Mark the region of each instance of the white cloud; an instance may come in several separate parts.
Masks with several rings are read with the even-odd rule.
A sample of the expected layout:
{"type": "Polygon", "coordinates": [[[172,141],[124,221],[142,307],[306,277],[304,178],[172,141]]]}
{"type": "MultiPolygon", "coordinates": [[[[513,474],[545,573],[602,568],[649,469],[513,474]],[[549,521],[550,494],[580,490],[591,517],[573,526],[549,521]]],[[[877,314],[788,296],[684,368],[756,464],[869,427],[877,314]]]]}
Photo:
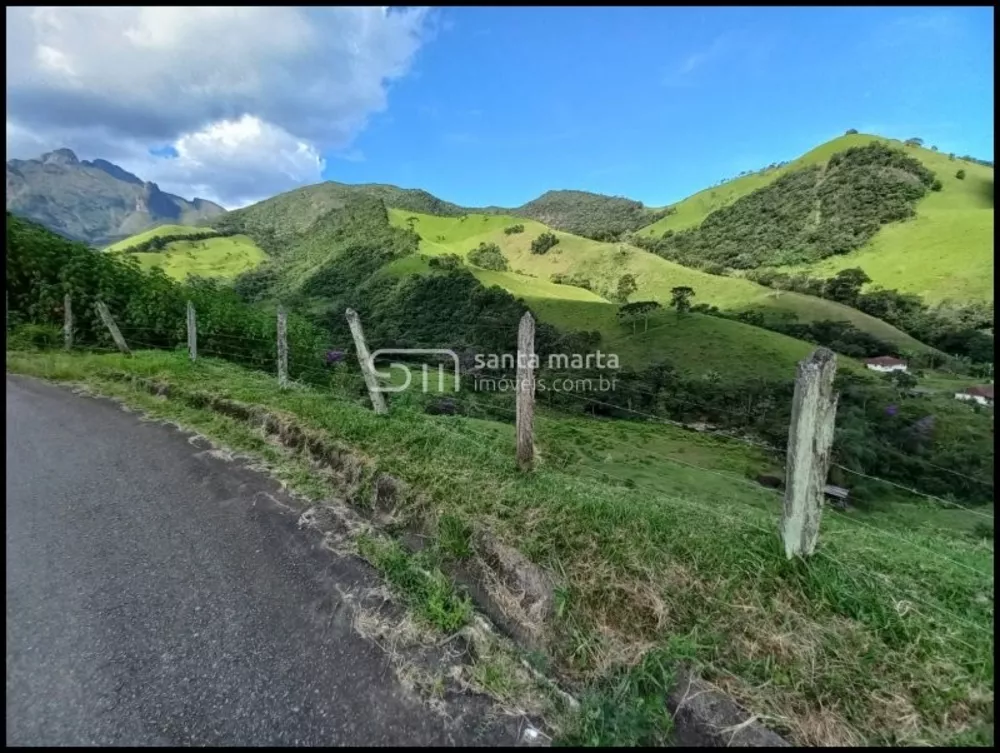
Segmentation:
{"type": "Polygon", "coordinates": [[[201,186],[200,195],[228,204],[265,196],[320,177],[322,152],[346,151],[371,115],[386,109],[388,83],[406,74],[425,36],[427,13],[423,9],[250,7],[188,8],[159,7],[103,8],[74,7],[7,8],[7,156],[36,157],[42,147],[69,146],[83,158],[103,157],[189,197],[201,186]],[[152,158],[148,148],[171,144],[179,155],[176,159],[152,158]]]}

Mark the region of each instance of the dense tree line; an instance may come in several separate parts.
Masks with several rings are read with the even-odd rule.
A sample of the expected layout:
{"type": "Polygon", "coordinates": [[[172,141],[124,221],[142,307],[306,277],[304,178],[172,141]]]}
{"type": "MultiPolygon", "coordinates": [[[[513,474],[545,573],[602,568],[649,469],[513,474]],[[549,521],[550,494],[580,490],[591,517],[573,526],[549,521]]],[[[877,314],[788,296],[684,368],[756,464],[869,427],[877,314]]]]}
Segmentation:
{"type": "Polygon", "coordinates": [[[155,236],[143,242],[122,249],[121,253],[131,254],[136,253],[159,252],[165,249],[168,244],[177,241],[198,241],[212,238],[229,236],[235,234],[231,232],[221,232],[210,230],[201,232],[182,234],[168,234],[155,236]]]}
{"type": "Polygon", "coordinates": [[[717,306],[706,304],[697,304],[690,307],[690,311],[738,321],[829,348],[840,354],[856,358],[876,357],[882,355],[901,356],[902,352],[894,343],[878,338],[858,328],[848,321],[836,320],[799,321],[793,312],[764,309],[753,309],[736,312],[722,311],[717,306]]]}
{"type": "Polygon", "coordinates": [[[760,269],[748,273],[748,278],[760,284],[779,290],[789,290],[825,298],[845,304],[892,324],[913,337],[946,353],[981,364],[992,364],[994,356],[993,336],[984,331],[993,327],[993,308],[986,302],[973,302],[957,305],[952,304],[929,307],[918,295],[879,288],[862,293],[862,287],[871,280],[861,268],[848,268],[827,279],[813,278],[803,274],[790,275],[769,269],[760,269]]]}
{"type": "Polygon", "coordinates": [[[882,224],[913,217],[915,204],[935,182],[933,173],[903,151],[877,142],[835,153],[824,167],[812,166],[789,172],[767,185],[708,215],[699,227],[676,232],[668,231],[659,238],[634,238],[637,245],[671,260],[694,267],[712,264],[731,269],[752,269],[765,265],[804,263],[855,250],[872,238],[882,224]]]}
{"type": "MultiPolygon", "coordinates": [[[[144,272],[133,257],[95,252],[83,244],[63,239],[35,223],[7,214],[6,287],[11,327],[24,322],[62,326],[64,294],[70,294],[73,307],[75,339],[76,343],[112,347],[111,338],[95,310],[97,300],[105,302],[125,336],[135,346],[174,348],[186,341],[186,304],[192,300],[198,313],[199,348],[203,353],[221,352],[232,360],[251,367],[273,369],[276,329],[274,311],[248,305],[230,288],[213,280],[190,278],[186,284],[171,280],[159,268],[144,272]]],[[[326,334],[292,312],[288,321],[293,376],[299,376],[310,363],[310,356],[324,347],[326,334]]]]}

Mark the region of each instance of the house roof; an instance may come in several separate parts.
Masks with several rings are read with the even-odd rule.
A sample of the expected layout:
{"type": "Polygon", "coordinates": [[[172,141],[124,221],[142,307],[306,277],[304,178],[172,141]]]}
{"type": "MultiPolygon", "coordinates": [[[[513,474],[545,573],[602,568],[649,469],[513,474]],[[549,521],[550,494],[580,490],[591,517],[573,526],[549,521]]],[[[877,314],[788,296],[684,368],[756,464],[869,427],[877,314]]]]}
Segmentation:
{"type": "Polygon", "coordinates": [[[965,394],[972,396],[980,396],[991,400],[994,399],[994,390],[993,385],[983,385],[979,386],[973,386],[961,391],[965,394]]]}
{"type": "Polygon", "coordinates": [[[865,359],[864,363],[874,365],[886,366],[899,365],[906,365],[906,362],[897,358],[890,356],[881,356],[873,358],[865,359]]]}

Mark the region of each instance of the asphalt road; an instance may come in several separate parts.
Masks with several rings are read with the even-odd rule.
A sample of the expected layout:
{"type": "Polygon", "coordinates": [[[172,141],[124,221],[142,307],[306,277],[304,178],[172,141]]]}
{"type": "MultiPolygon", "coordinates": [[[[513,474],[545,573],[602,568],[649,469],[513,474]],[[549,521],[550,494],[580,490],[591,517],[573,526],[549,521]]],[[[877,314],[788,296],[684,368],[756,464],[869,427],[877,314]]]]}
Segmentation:
{"type": "Polygon", "coordinates": [[[466,715],[459,724],[432,712],[400,687],[380,650],[354,632],[334,585],[356,577],[349,563],[323,550],[270,495],[276,487],[257,474],[210,455],[173,428],[140,420],[107,401],[76,396],[63,389],[8,374],[6,384],[6,741],[8,745],[423,745],[511,744],[500,735],[483,735],[484,725],[466,715]]]}

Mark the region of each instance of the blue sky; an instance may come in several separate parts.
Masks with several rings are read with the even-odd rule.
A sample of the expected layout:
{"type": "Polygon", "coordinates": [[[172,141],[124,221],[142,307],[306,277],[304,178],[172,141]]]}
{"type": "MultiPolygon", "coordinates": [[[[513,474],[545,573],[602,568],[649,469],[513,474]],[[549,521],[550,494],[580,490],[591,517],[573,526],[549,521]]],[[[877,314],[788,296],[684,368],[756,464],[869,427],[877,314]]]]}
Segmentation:
{"type": "Polygon", "coordinates": [[[944,150],[993,160],[993,8],[578,8],[451,8],[435,11],[433,37],[420,48],[410,72],[390,85],[387,109],[373,116],[348,149],[326,154],[324,178],[347,182],[381,182],[422,188],[458,204],[516,206],[549,189],[570,188],[627,196],[654,206],[668,204],[738,172],[794,157],[850,128],[897,138],[918,136],[944,150]]]}

